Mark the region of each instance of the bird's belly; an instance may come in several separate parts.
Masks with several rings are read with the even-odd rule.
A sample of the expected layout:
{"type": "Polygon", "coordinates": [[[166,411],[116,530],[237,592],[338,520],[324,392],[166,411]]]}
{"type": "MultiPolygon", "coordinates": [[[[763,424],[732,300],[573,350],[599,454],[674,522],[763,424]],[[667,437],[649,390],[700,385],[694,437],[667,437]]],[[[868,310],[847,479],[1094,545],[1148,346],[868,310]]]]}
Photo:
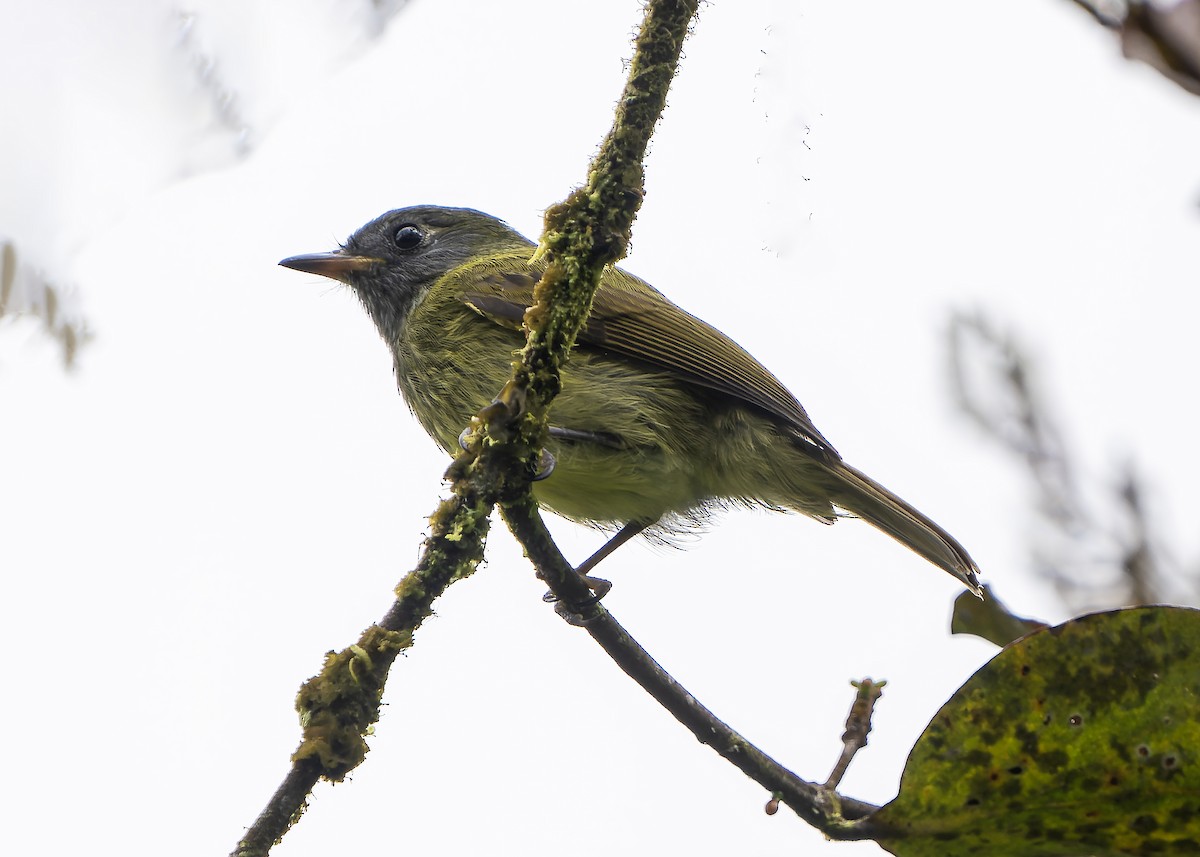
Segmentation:
{"type": "MultiPolygon", "coordinates": [[[[562,390],[550,407],[549,424],[583,434],[595,433],[598,440],[548,438],[546,448],[556,458],[553,473],[532,487],[540,504],[559,514],[578,521],[615,524],[687,515],[707,503],[712,493],[703,474],[709,469],[711,428],[699,424],[706,418],[695,397],[674,379],[595,354],[575,352],[562,371],[562,390]]],[[[395,363],[400,390],[427,432],[452,455],[458,451],[457,438],[474,414],[489,403],[508,378],[511,351],[506,347],[493,359],[444,361],[434,364],[423,351],[410,347],[395,363]]]]}
{"type": "Polygon", "coordinates": [[[622,524],[631,521],[655,521],[667,515],[687,512],[699,504],[690,468],[680,469],[674,459],[653,448],[631,448],[617,449],[589,442],[558,442],[551,440],[546,446],[556,460],[555,468],[549,477],[533,485],[534,494],[540,504],[565,517],[585,522],[622,524]]]}

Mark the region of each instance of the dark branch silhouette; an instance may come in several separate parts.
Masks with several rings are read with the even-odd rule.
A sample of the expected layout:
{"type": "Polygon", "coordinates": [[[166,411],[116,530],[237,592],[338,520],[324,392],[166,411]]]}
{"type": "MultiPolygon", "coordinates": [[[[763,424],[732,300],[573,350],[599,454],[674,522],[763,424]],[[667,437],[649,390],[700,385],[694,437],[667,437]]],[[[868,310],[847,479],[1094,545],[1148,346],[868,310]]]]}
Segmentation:
{"type": "Polygon", "coordinates": [[[507,524],[561,605],[578,605],[570,623],[582,626],[627,675],[632,678],[697,738],[774,795],[777,799],[832,839],[869,839],[870,828],[851,824],[875,811],[877,806],[841,796],[833,788],[806,781],[789,771],[718,718],[663,669],[593,596],[586,583],[574,572],[549,535],[535,503],[531,498],[501,507],[507,524]]]}
{"type": "Polygon", "coordinates": [[[1040,531],[1033,550],[1036,570],[1051,581],[1063,602],[1074,612],[1103,607],[1196,599],[1200,592],[1200,578],[1167,575],[1168,554],[1156,538],[1144,501],[1145,485],[1132,464],[1124,464],[1118,473],[1106,475],[1111,491],[1083,490],[1082,466],[1058,425],[1058,418],[1038,391],[1030,361],[1018,343],[982,316],[959,313],[952,317],[949,331],[952,386],[958,406],[987,437],[1021,462],[1021,468],[1029,477],[1040,531]],[[1108,514],[1096,511],[1097,499],[1108,514]]]}
{"type": "Polygon", "coordinates": [[[1148,64],[1165,77],[1194,95],[1200,95],[1200,0],[1182,0],[1170,6],[1144,0],[1116,0],[1102,4],[1091,0],[1070,0],[1102,26],[1118,35],[1124,57],[1148,64]]]}

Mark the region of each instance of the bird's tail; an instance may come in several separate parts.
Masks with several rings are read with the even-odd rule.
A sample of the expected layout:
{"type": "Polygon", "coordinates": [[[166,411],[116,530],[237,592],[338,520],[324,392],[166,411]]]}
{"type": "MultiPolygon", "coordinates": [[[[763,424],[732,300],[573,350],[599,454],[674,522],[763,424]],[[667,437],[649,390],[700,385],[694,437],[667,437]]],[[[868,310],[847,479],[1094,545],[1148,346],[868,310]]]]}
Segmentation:
{"type": "Polygon", "coordinates": [[[982,591],[977,577],[978,567],[960,543],[934,522],[893,493],[858,470],[838,460],[827,464],[840,484],[831,495],[833,503],[873,525],[926,559],[959,579],[978,596],[982,597],[982,591]]]}

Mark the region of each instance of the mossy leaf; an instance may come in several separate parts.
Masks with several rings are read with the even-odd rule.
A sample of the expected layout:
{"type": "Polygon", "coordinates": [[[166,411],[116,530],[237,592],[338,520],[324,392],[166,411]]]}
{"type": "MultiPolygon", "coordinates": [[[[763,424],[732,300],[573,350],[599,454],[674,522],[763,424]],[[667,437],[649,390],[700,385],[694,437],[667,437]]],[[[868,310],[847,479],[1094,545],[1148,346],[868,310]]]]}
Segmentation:
{"type": "Polygon", "coordinates": [[[1033,633],[1006,648],[980,670],[940,710],[910,753],[897,798],[870,817],[882,847],[900,857],[1042,857],[1200,854],[1200,610],[1162,606],[1134,608],[1090,615],[1033,633]]]}

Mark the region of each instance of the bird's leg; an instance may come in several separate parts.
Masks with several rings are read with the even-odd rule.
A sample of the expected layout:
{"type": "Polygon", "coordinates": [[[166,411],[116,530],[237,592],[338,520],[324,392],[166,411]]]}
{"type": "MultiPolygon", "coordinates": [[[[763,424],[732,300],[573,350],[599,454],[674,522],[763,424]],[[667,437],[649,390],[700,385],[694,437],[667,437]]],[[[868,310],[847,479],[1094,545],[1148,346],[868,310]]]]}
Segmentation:
{"type": "MultiPolygon", "coordinates": [[[[574,569],[576,573],[595,595],[590,603],[599,602],[610,590],[612,586],[610,581],[591,576],[590,573],[599,563],[624,544],[647,528],[653,521],[631,521],[625,525],[585,561],[574,569]]],[[[550,604],[558,599],[548,591],[542,598],[550,604]]],[[[590,604],[576,605],[581,608],[590,604]]]]}
{"type": "Polygon", "coordinates": [[[619,436],[604,432],[581,430],[552,425],[548,429],[548,433],[551,437],[572,442],[589,442],[615,449],[625,449],[626,445],[619,436]]]}
{"type": "MultiPolygon", "coordinates": [[[[586,441],[620,449],[624,446],[618,437],[606,433],[575,430],[554,426],[548,426],[548,432],[550,436],[561,440],[580,441],[586,441]]],[[[534,482],[541,481],[549,477],[553,472],[557,463],[555,457],[547,450],[543,448],[540,453],[538,470],[532,478],[534,482]]],[[[460,437],[460,445],[464,444],[465,434],[460,437]]]]}
{"type": "Polygon", "coordinates": [[[615,534],[599,549],[575,569],[578,574],[588,577],[591,570],[618,548],[642,532],[653,522],[649,521],[631,521],[624,526],[615,534]]]}
{"type": "MultiPolygon", "coordinates": [[[[646,529],[654,521],[631,521],[624,526],[598,550],[579,566],[574,569],[582,581],[595,594],[588,602],[573,606],[580,610],[599,601],[611,590],[612,585],[609,581],[591,576],[590,571],[615,550],[646,529]]],[[[620,450],[627,446],[620,436],[605,432],[550,425],[546,431],[551,438],[567,444],[593,444],[620,450]]],[[[535,481],[547,478],[553,471],[556,459],[544,449],[535,481]]],[[[548,591],[543,597],[546,602],[557,602],[557,597],[548,591]]],[[[567,612],[561,604],[560,611],[567,618],[567,612]]]]}

